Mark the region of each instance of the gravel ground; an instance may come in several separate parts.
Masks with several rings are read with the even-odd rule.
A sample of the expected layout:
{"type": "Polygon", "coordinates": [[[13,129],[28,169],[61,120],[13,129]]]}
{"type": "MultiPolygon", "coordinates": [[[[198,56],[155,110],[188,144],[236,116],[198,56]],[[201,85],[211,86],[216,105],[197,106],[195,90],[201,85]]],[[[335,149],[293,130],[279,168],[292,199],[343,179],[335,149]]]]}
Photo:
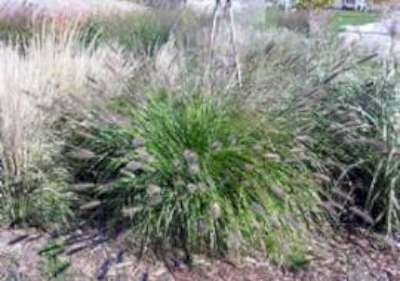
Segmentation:
{"type": "Polygon", "coordinates": [[[140,261],[126,249],[126,244],[123,235],[116,239],[110,240],[105,236],[93,231],[78,231],[70,235],[55,239],[46,234],[31,230],[0,230],[0,281],[13,280],[13,276],[24,277],[26,281],[40,281],[49,280],[44,277],[43,255],[38,254],[56,242],[64,244],[63,250],[59,253],[59,258],[69,263],[69,268],[64,272],[70,272],[67,278],[59,280],[74,280],[78,281],[103,280],[184,281],[202,281],[206,280],[225,281],[334,281],[400,281],[400,247],[394,244],[390,247],[386,244],[381,243],[366,232],[362,231],[337,233],[329,237],[318,236],[320,240],[314,246],[316,254],[307,270],[293,271],[275,266],[265,261],[259,261],[249,258],[245,259],[241,264],[235,264],[222,260],[212,260],[195,258],[195,266],[189,268],[180,261],[176,254],[167,253],[163,262],[148,259],[140,261]]]}

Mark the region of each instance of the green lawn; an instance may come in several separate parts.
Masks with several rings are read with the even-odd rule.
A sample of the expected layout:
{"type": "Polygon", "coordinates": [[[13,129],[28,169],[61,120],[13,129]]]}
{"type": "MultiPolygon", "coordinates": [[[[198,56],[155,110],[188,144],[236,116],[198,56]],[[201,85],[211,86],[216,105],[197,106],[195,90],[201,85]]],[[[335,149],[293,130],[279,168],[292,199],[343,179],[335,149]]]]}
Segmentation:
{"type": "Polygon", "coordinates": [[[333,16],[331,20],[331,27],[333,31],[337,32],[342,31],[345,26],[350,25],[361,25],[373,22],[378,20],[378,15],[371,13],[366,12],[350,11],[337,11],[333,16]]]}
{"type": "MultiPolygon", "coordinates": [[[[354,11],[333,11],[331,16],[329,20],[329,29],[335,33],[339,32],[343,30],[345,26],[352,25],[361,25],[373,22],[379,20],[379,16],[374,13],[354,11]]],[[[265,11],[257,16],[257,22],[260,26],[275,27],[279,25],[279,20],[284,13],[284,12],[276,8],[270,8],[265,11]]],[[[296,20],[294,18],[292,24],[296,24],[296,20]]],[[[293,16],[297,15],[295,13],[293,16]]],[[[299,25],[301,22],[299,20],[299,25]]],[[[288,20],[284,20],[285,22],[288,20]]]]}

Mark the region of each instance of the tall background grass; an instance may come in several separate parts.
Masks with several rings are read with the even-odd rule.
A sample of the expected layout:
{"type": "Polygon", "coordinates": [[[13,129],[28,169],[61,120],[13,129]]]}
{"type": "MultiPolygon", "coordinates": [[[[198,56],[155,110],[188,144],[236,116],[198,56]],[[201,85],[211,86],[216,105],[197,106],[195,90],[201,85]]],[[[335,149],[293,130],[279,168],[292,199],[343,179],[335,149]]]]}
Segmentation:
{"type": "Polygon", "coordinates": [[[119,53],[106,47],[96,49],[82,48],[79,43],[79,30],[72,26],[63,33],[59,33],[55,26],[43,26],[42,32],[19,44],[13,44],[1,47],[0,72],[1,87],[0,85],[1,151],[3,185],[1,192],[2,208],[6,214],[5,219],[16,221],[36,220],[38,224],[48,219],[54,222],[62,222],[62,214],[72,214],[68,209],[70,193],[66,193],[66,187],[69,177],[62,165],[60,156],[63,140],[57,137],[52,129],[68,109],[73,112],[77,108],[68,108],[68,101],[79,97],[87,103],[91,102],[88,78],[107,82],[107,85],[113,88],[114,94],[118,95],[122,75],[126,75],[129,71],[122,59],[118,61],[119,53]],[[22,54],[20,46],[25,46],[22,54]]]}

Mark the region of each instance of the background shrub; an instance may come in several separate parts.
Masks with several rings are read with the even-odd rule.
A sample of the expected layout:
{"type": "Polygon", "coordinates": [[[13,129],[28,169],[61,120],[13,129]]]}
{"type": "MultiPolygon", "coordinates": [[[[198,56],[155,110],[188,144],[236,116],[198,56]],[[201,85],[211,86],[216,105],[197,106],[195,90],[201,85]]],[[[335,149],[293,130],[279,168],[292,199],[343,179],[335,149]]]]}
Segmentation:
{"type": "Polygon", "coordinates": [[[172,12],[162,11],[157,11],[159,12],[140,14],[131,14],[102,18],[92,19],[87,27],[87,31],[90,36],[85,38],[91,40],[91,36],[102,42],[106,42],[113,45],[117,44],[124,48],[127,51],[141,52],[145,54],[151,55],[163,44],[168,41],[171,29],[173,26],[176,19],[172,16],[172,12]]]}
{"type": "Polygon", "coordinates": [[[277,25],[280,27],[284,27],[294,31],[299,32],[308,33],[310,30],[309,12],[307,11],[293,11],[295,12],[290,12],[280,13],[277,18],[277,25]]]}
{"type": "Polygon", "coordinates": [[[156,9],[151,12],[131,14],[104,18],[92,18],[88,23],[85,28],[83,39],[90,42],[96,41],[108,43],[112,45],[118,44],[127,51],[153,56],[163,45],[169,41],[177,41],[181,50],[192,55],[197,54],[199,50],[207,44],[205,32],[211,21],[208,15],[197,13],[189,9],[170,10],[160,9],[156,9]]]}
{"type": "Polygon", "coordinates": [[[185,1],[183,0],[171,0],[167,1],[161,0],[137,0],[134,2],[136,2],[160,9],[170,9],[177,8],[182,7],[185,1]]]}

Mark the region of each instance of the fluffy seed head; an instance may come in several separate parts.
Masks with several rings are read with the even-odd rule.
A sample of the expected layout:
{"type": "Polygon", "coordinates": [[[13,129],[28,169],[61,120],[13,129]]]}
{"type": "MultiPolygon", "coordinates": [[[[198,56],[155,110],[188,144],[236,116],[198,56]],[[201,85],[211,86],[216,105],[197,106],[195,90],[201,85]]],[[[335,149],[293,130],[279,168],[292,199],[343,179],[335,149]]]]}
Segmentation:
{"type": "Polygon", "coordinates": [[[192,163],[194,164],[190,164],[189,167],[189,173],[193,176],[198,175],[200,172],[200,167],[198,163],[192,163]]]}
{"type": "Polygon", "coordinates": [[[155,196],[160,195],[161,191],[161,189],[158,185],[152,184],[150,184],[147,189],[146,191],[148,196],[151,197],[155,196]]]}
{"type": "Polygon", "coordinates": [[[186,161],[187,161],[189,165],[192,164],[198,164],[199,160],[199,158],[196,152],[189,150],[185,150],[184,153],[184,157],[186,161]]]}
{"type": "Polygon", "coordinates": [[[78,149],[69,153],[69,157],[70,157],[77,160],[88,161],[93,159],[96,158],[96,154],[90,150],[86,149],[78,149]]]}
{"type": "Polygon", "coordinates": [[[198,189],[197,185],[192,183],[189,183],[187,186],[187,188],[189,192],[190,193],[192,194],[196,192],[198,189]]]}
{"type": "Polygon", "coordinates": [[[213,151],[217,151],[221,149],[222,145],[222,143],[218,141],[216,141],[212,143],[211,147],[213,151]]]}
{"type": "Polygon", "coordinates": [[[237,143],[237,138],[234,136],[230,136],[228,140],[231,145],[236,145],[237,143]]]}
{"type": "Polygon", "coordinates": [[[95,200],[90,202],[86,204],[85,204],[80,207],[81,210],[91,210],[96,208],[100,206],[101,205],[101,201],[97,200],[95,200]]]}
{"type": "Polygon", "coordinates": [[[262,152],[263,150],[263,146],[261,144],[257,144],[253,146],[253,149],[257,152],[262,152]]]}
{"type": "Polygon", "coordinates": [[[132,147],[135,149],[139,148],[144,146],[145,144],[144,140],[140,138],[135,138],[132,142],[132,147]]]}
{"type": "Polygon", "coordinates": [[[214,202],[211,206],[211,212],[212,216],[215,220],[220,218],[222,214],[222,211],[220,205],[216,202],[214,202]]]}
{"type": "Polygon", "coordinates": [[[143,164],[137,161],[133,161],[129,162],[125,167],[124,170],[131,172],[135,172],[133,173],[139,172],[144,170],[144,168],[143,164]]]}
{"type": "Polygon", "coordinates": [[[278,198],[282,200],[286,199],[285,198],[285,193],[283,189],[277,186],[272,186],[271,188],[271,192],[278,198]]]}
{"type": "Polygon", "coordinates": [[[121,212],[123,216],[128,218],[132,218],[143,209],[143,208],[139,206],[140,207],[124,207],[121,211],[121,212]]]}
{"type": "Polygon", "coordinates": [[[330,177],[324,174],[318,173],[314,173],[313,175],[314,179],[317,183],[323,185],[321,184],[325,184],[330,183],[331,180],[330,177]]]}
{"type": "Polygon", "coordinates": [[[278,162],[282,160],[281,159],[280,155],[279,155],[275,153],[266,153],[264,156],[265,159],[269,161],[274,161],[278,162]]]}

